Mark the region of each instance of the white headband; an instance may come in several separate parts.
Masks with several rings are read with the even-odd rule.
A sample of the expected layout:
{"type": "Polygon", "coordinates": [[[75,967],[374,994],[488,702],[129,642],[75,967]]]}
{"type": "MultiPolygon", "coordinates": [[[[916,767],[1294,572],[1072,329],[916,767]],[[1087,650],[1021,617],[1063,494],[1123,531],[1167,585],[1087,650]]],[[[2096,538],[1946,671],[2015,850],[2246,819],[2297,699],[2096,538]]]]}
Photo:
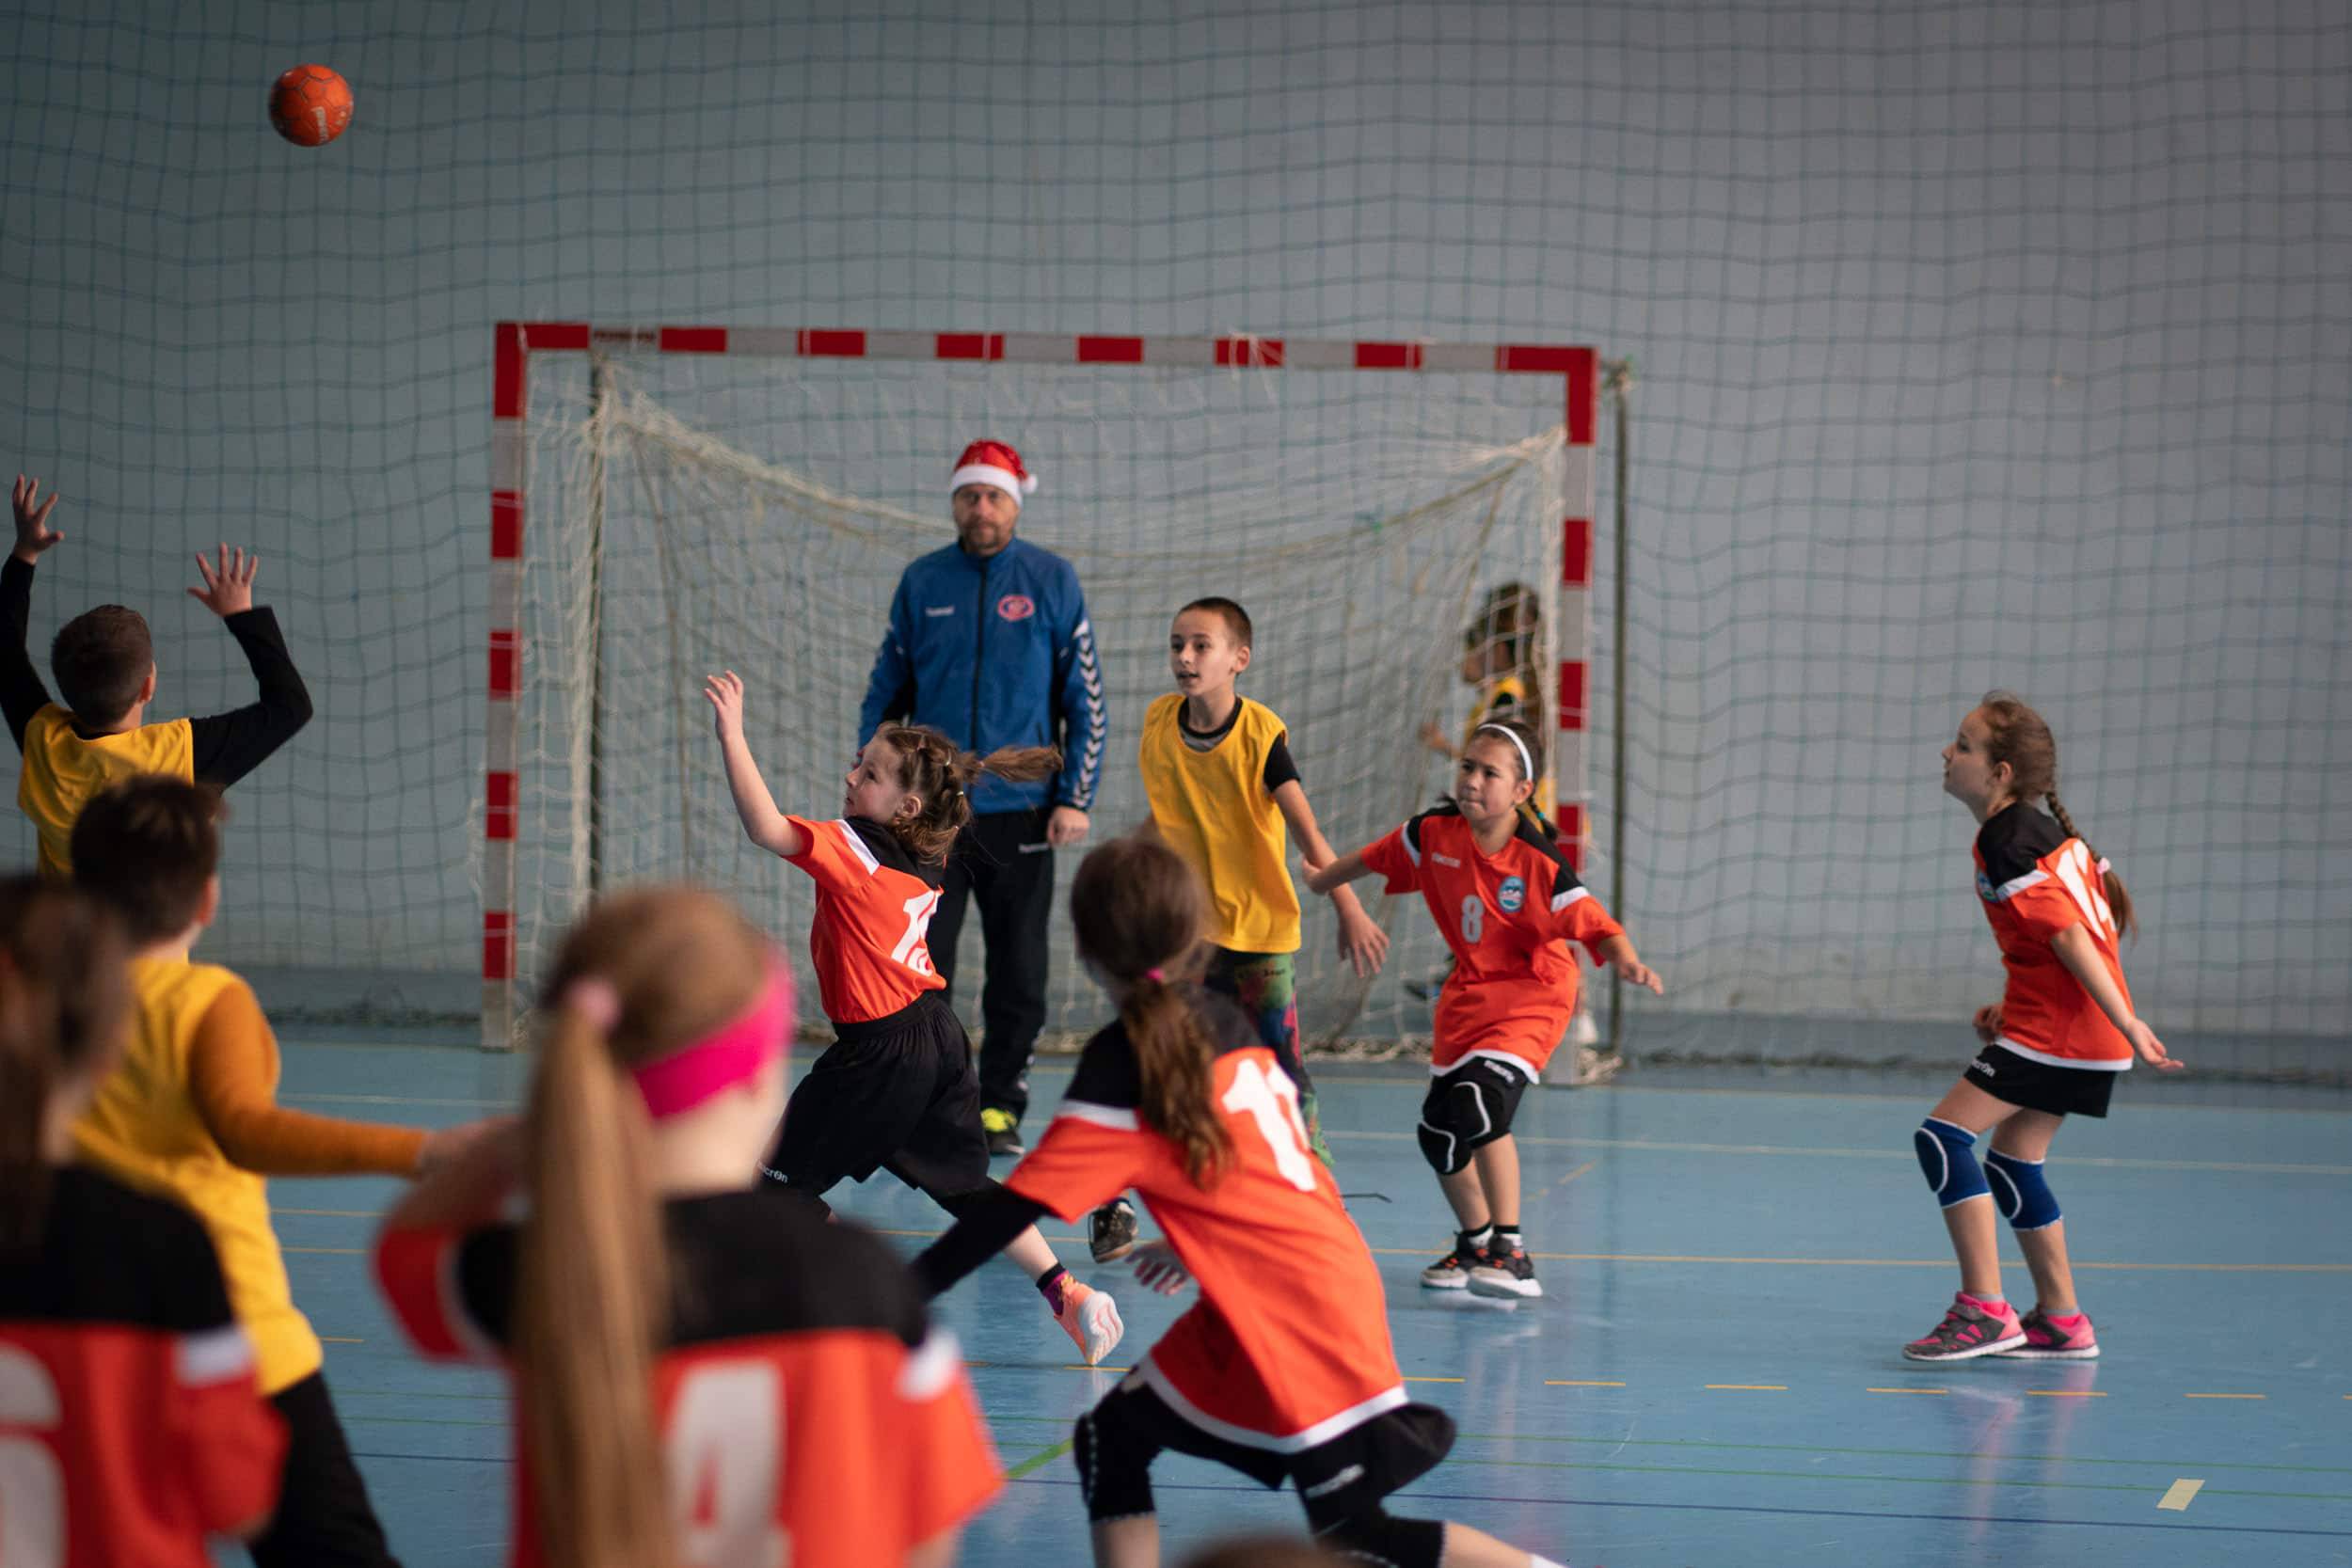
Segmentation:
{"type": "Polygon", "coordinates": [[[1534,781],[1536,773],[1532,761],[1532,755],[1525,742],[1517,732],[1503,725],[1495,723],[1481,723],[1473,734],[1494,733],[1502,734],[1511,740],[1522,759],[1523,776],[1531,782],[1534,781]]]}

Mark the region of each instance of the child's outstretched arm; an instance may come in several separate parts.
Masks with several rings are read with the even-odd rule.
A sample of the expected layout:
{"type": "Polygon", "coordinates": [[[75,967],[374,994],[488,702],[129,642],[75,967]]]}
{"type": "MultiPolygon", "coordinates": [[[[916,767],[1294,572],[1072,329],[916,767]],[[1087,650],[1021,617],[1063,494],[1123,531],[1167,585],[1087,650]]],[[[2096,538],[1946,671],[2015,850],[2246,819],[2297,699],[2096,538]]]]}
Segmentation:
{"type": "Polygon", "coordinates": [[[2178,1070],[2186,1064],[2170,1056],[2151,1027],[2137,1018],[2101,958],[2095,942],[2088,928],[2076,924],[2067,927],[2051,940],[2056,956],[2144,1061],[2160,1070],[2178,1070]]]}
{"type": "MultiPolygon", "coordinates": [[[[1358,977],[1368,977],[1379,972],[1390,945],[1388,935],[1371,919],[1351,889],[1336,885],[1330,893],[1339,921],[1338,943],[1341,957],[1352,966],[1358,977]]],[[[1328,865],[1337,858],[1320,832],[1303,788],[1297,779],[1290,779],[1275,789],[1274,798],[1299,846],[1311,879],[1316,867],[1328,865]]]]}
{"type": "Polygon", "coordinates": [[[1595,955],[1603,967],[1613,965],[1626,981],[1662,996],[1663,987],[1661,976],[1641,960],[1630,938],[1621,932],[1603,939],[1595,955]]]}
{"type": "Polygon", "coordinates": [[[312,703],[287,649],[272,610],[253,604],[253,583],[260,557],[221,545],[216,564],[200,552],[196,557],[203,585],[186,592],[220,618],[245,652],[260,690],[257,702],[226,713],[191,721],[192,766],[197,781],[226,788],[242,779],[299,732],[312,717],[312,703]]]}
{"type": "Polygon", "coordinates": [[[1310,891],[1318,895],[1333,895],[1347,883],[1373,873],[1364,861],[1363,851],[1359,849],[1330,861],[1318,868],[1311,866],[1307,879],[1310,891]]]}
{"type": "Polygon", "coordinates": [[[38,480],[19,474],[11,496],[16,535],[14,548],[0,571],[0,712],[4,712],[12,737],[22,750],[24,732],[34,715],[51,700],[27,651],[30,591],[38,557],[65,537],[45,525],[59,498],[54,494],[40,501],[38,480]]]}
{"type": "Polygon", "coordinates": [[[734,802],[748,836],[755,844],[781,857],[791,858],[806,850],[807,837],[779,811],[751,752],[743,730],[743,681],[731,671],[707,678],[704,694],[714,709],[714,722],[734,802]]]}

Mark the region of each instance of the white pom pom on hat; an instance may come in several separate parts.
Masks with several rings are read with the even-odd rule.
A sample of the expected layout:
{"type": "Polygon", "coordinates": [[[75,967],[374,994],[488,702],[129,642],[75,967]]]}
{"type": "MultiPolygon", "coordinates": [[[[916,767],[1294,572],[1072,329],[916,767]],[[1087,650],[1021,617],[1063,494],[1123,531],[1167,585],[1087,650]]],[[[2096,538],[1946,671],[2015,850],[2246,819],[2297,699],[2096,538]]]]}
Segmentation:
{"type": "Polygon", "coordinates": [[[1026,469],[1018,451],[1007,443],[984,439],[970,444],[959,458],[950,478],[950,494],[968,484],[985,484],[1002,490],[1019,501],[1037,491],[1039,480],[1026,469]]]}

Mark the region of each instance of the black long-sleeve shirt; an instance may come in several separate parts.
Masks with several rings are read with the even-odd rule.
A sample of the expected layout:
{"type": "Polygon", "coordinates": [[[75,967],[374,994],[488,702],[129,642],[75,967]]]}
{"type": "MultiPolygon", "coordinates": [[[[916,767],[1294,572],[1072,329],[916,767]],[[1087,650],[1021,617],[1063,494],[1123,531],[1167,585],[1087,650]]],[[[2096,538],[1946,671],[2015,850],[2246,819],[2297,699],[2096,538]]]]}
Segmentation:
{"type": "MultiPolygon", "coordinates": [[[[244,778],[310,721],[313,709],[305,684],[294,665],[273,613],[267,607],[258,607],[223,618],[246,655],[259,687],[258,701],[228,712],[191,720],[194,776],[199,781],[225,788],[244,778]]],[[[36,568],[10,554],[0,566],[0,712],[5,714],[10,736],[21,751],[27,724],[52,699],[27,652],[31,587],[36,568]]],[[[77,724],[77,733],[95,737],[77,724]]]]}

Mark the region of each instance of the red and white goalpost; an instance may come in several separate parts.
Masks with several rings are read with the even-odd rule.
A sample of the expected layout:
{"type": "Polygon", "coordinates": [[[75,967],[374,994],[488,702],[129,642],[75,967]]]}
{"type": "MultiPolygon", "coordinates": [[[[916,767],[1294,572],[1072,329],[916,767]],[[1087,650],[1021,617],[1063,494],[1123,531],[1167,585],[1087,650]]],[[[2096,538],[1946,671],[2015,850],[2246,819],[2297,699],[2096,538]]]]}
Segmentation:
{"type": "MultiPolygon", "coordinates": [[[[781,930],[803,878],[734,862],[733,816],[707,776],[707,725],[684,682],[703,664],[758,662],[768,721],[808,726],[753,736],[787,811],[817,808],[852,747],[856,695],[883,628],[888,583],[913,555],[949,540],[945,474],[961,440],[985,433],[1013,441],[1045,478],[1023,533],[1076,560],[1111,673],[1114,732],[1104,788],[1120,781],[1173,604],[1237,583],[1261,621],[1296,629],[1259,688],[1295,728],[1317,812],[1336,845],[1414,801],[1427,775],[1412,736],[1458,699],[1450,643],[1480,582],[1518,577],[1540,586],[1554,687],[1550,762],[1564,842],[1581,868],[1586,843],[1589,612],[1599,358],[1590,346],[1409,342],[500,323],[494,339],[486,748],[481,846],[483,1047],[504,1051],[517,1042],[517,982],[595,887],[680,875],[731,888],[781,930]],[[1162,430],[1194,445],[1180,454],[1149,449],[1162,430]],[[1407,448],[1440,426],[1446,444],[1418,456],[1407,448]],[[885,500],[844,494],[878,483],[885,500]],[[891,389],[869,404],[866,377],[891,389]]],[[[1133,806],[1114,788],[1097,832],[1123,830],[1133,806]]]]}

